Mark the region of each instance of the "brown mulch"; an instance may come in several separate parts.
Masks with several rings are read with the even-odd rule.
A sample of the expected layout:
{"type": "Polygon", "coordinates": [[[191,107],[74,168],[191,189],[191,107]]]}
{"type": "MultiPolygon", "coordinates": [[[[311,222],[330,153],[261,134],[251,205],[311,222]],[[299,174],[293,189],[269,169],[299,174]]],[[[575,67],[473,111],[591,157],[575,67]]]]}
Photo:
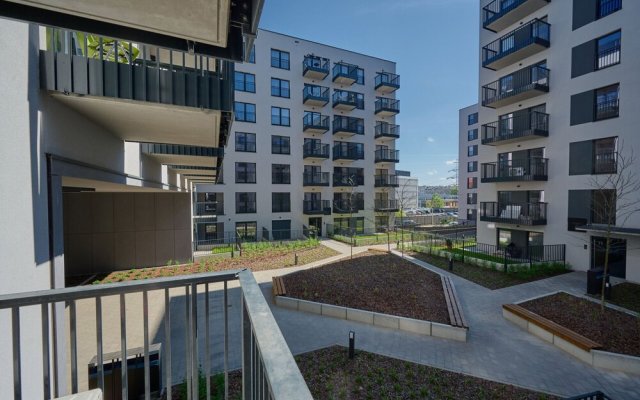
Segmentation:
{"type": "Polygon", "coordinates": [[[336,262],[319,267],[293,273],[283,276],[288,296],[301,299],[405,317],[449,324],[449,318],[440,276],[403,259],[397,256],[378,252],[366,252],[357,255],[350,259],[336,262]]]}
{"type": "Polygon", "coordinates": [[[598,303],[564,293],[558,293],[519,304],[523,307],[541,316],[559,324],[602,345],[605,351],[625,354],[635,356],[640,356],[640,318],[623,312],[607,308],[602,312],[598,303]]]}

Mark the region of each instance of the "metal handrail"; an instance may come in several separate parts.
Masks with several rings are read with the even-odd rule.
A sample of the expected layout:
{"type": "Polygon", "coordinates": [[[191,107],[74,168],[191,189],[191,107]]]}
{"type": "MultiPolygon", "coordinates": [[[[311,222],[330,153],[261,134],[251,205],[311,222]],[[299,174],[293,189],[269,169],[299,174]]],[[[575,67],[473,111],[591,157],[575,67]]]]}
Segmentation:
{"type": "Polygon", "coordinates": [[[508,160],[482,164],[481,179],[493,179],[502,178],[516,180],[530,180],[536,177],[546,177],[548,168],[548,158],[534,157],[520,160],[508,160]]]}
{"type": "Polygon", "coordinates": [[[389,72],[377,72],[375,79],[375,86],[377,87],[382,85],[387,84],[391,86],[398,87],[400,86],[400,76],[389,72]]]}
{"type": "Polygon", "coordinates": [[[549,85],[549,69],[541,66],[533,66],[524,68],[502,77],[499,79],[483,86],[482,99],[484,105],[490,104],[502,98],[508,97],[533,88],[533,86],[537,86],[544,87],[548,89],[549,85]]]}
{"type": "Polygon", "coordinates": [[[330,63],[329,59],[311,55],[305,55],[303,62],[303,70],[312,69],[310,70],[320,71],[328,73],[330,69],[330,63]]]}
{"type": "Polygon", "coordinates": [[[305,84],[303,90],[303,99],[305,100],[309,98],[316,98],[328,101],[329,99],[329,88],[317,85],[305,84]]]}
{"type": "Polygon", "coordinates": [[[548,134],[549,120],[549,114],[537,111],[533,111],[522,115],[516,115],[486,124],[482,124],[482,138],[483,144],[496,141],[528,136],[537,132],[548,134]]]}
{"type": "Polygon", "coordinates": [[[332,127],[334,132],[339,131],[344,131],[353,132],[357,134],[364,134],[364,119],[360,118],[343,116],[334,116],[332,127]]]}
{"type": "Polygon", "coordinates": [[[382,161],[387,160],[398,161],[399,159],[399,150],[387,149],[376,149],[374,155],[374,161],[382,161]]]}
{"type": "Polygon", "coordinates": [[[329,125],[330,117],[319,113],[311,112],[306,112],[303,118],[303,128],[312,127],[320,127],[324,128],[329,129],[329,125]]]}
{"type": "Polygon", "coordinates": [[[482,56],[483,65],[487,65],[496,60],[523,48],[529,45],[537,42],[546,44],[548,47],[550,40],[550,24],[539,19],[535,18],[529,22],[517,28],[488,44],[482,48],[482,56]]]}
{"type": "Polygon", "coordinates": [[[375,137],[390,136],[399,137],[400,133],[400,125],[391,124],[387,122],[377,121],[375,128],[375,137]]]}
{"type": "Polygon", "coordinates": [[[353,105],[357,108],[364,108],[364,99],[361,93],[343,90],[335,89],[334,90],[332,97],[333,104],[334,106],[340,103],[345,104],[353,105]]]}
{"type": "Polygon", "coordinates": [[[358,146],[359,143],[337,142],[333,147],[333,160],[342,159],[357,160],[365,158],[363,146],[358,146]]]}
{"type": "Polygon", "coordinates": [[[400,100],[382,97],[377,97],[377,99],[375,102],[375,110],[376,112],[384,109],[389,110],[397,111],[399,110],[399,106],[400,100]]]}

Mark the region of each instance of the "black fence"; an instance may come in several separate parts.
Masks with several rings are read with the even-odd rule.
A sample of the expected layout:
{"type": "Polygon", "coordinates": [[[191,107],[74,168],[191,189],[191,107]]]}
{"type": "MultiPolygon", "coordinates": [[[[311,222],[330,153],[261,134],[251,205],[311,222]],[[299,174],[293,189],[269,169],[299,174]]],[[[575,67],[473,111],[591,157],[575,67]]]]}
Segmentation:
{"type": "Polygon", "coordinates": [[[194,253],[210,253],[214,254],[223,253],[228,253],[240,251],[244,248],[251,247],[250,243],[267,242],[279,242],[283,243],[290,241],[308,240],[317,238],[316,230],[312,227],[299,230],[286,229],[278,230],[272,230],[262,227],[262,228],[245,232],[235,231],[231,231],[221,232],[214,237],[197,239],[192,242],[192,249],[194,253]]]}
{"type": "Polygon", "coordinates": [[[613,400],[601,391],[597,391],[589,393],[580,395],[572,397],[566,398],[566,400],[613,400]]]}

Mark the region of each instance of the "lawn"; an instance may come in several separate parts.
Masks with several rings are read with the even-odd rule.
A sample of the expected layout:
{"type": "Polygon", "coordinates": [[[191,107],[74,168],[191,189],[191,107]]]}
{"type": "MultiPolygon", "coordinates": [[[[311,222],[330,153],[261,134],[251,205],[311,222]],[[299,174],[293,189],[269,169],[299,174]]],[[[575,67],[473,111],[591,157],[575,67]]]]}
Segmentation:
{"type": "MultiPolygon", "coordinates": [[[[564,273],[569,272],[563,264],[552,264],[542,267],[534,267],[530,270],[514,271],[506,273],[458,261],[454,261],[454,265],[452,273],[473,282],[492,290],[508,287],[551,277],[564,273]]],[[[415,252],[409,252],[408,254],[415,258],[428,263],[434,266],[449,271],[449,263],[448,259],[423,253],[415,252]]]]}
{"type": "Polygon", "coordinates": [[[289,274],[283,277],[288,296],[301,299],[411,318],[449,324],[449,319],[440,276],[394,255],[369,251],[358,255],[353,258],[289,274]]]}
{"type": "Polygon", "coordinates": [[[401,240],[404,235],[404,242],[409,242],[411,239],[411,233],[406,232],[403,234],[400,232],[390,232],[389,234],[385,233],[380,233],[369,235],[357,235],[352,238],[347,235],[332,235],[331,238],[347,244],[353,244],[357,247],[362,246],[369,246],[379,244],[395,243],[401,240]]]}

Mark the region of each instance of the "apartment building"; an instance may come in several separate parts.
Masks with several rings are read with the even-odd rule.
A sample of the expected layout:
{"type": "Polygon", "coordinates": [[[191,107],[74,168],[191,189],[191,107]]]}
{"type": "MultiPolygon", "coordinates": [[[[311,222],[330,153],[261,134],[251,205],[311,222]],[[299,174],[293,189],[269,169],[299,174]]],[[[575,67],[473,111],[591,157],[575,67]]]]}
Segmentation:
{"type": "Polygon", "coordinates": [[[396,170],[396,173],[399,185],[396,191],[396,199],[398,202],[399,207],[405,210],[411,209],[415,209],[419,207],[418,196],[418,178],[412,177],[410,171],[406,171],[396,170]]]}
{"type": "Polygon", "coordinates": [[[394,167],[400,158],[394,144],[399,137],[399,126],[395,124],[395,117],[400,110],[395,94],[400,85],[394,62],[266,30],[259,30],[249,62],[235,66],[235,118],[225,159],[222,185],[197,185],[194,210],[201,208],[203,212],[194,216],[194,238],[197,242],[226,241],[238,236],[244,240],[279,239],[296,238],[313,228],[323,236],[330,230],[354,229],[361,232],[388,225],[397,207],[394,192],[398,185],[394,167]]]}
{"type": "MultiPolygon", "coordinates": [[[[622,211],[640,198],[637,192],[623,199],[617,198],[612,188],[595,186],[593,181],[620,174],[620,162],[640,153],[640,138],[635,129],[640,121],[640,84],[636,76],[640,66],[640,2],[625,0],[584,0],[562,1],[537,0],[481,1],[479,78],[479,122],[481,127],[479,205],[478,241],[489,243],[513,243],[519,246],[566,244],[568,262],[574,269],[581,270],[602,266],[604,261],[604,240],[607,217],[602,205],[616,198],[614,237],[610,253],[611,271],[614,276],[640,282],[640,239],[640,213],[627,218],[622,211]]],[[[637,158],[631,168],[639,170],[640,162],[637,158]]]]}
{"type": "Polygon", "coordinates": [[[478,103],[459,110],[459,137],[458,174],[458,219],[463,222],[476,224],[477,219],[478,187],[480,177],[478,156],[480,147],[478,103]]]}

